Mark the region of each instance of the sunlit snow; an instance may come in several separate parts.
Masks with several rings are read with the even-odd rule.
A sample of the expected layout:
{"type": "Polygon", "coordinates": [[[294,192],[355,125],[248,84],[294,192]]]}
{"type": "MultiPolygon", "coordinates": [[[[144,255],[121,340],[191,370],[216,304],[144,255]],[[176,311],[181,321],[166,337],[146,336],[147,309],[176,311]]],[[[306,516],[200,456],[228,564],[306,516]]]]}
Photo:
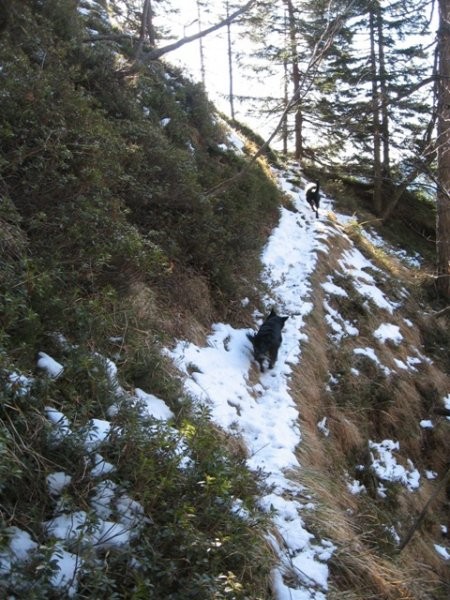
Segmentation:
{"type": "MultiPolygon", "coordinates": [[[[261,276],[267,290],[263,314],[255,313],[254,330],[273,306],[281,316],[287,316],[278,360],[273,369],[260,374],[254,363],[247,329],[239,329],[227,323],[214,323],[203,347],[186,340],[177,340],[165,352],[178,368],[186,390],[197,403],[206,404],[215,423],[232,434],[240,436],[247,449],[247,466],[262,479],[258,506],[271,516],[276,535],[266,534],[278,558],[278,566],[272,574],[272,587],[277,600],[324,600],[328,589],[328,561],[335,551],[333,540],[319,539],[307,528],[304,516],[315,509],[315,501],[301,482],[301,464],[296,453],[302,442],[299,408],[291,394],[292,369],[302,361],[302,342],[306,342],[305,320],[314,308],[311,279],[315,271],[320,251],[327,252],[327,241],[337,234],[326,218],[326,211],[333,206],[325,196],[318,220],[306,204],[303,190],[288,183],[288,174],[280,171],[276,175],[281,189],[292,198],[296,210],[280,209],[280,222],[270,235],[262,255],[263,270],[261,276]]],[[[76,552],[77,545],[106,550],[117,548],[131,550],[131,543],[149,520],[140,504],[110,478],[117,468],[100,454],[112,438],[123,434],[103,414],[92,418],[82,427],[73,425],[63,412],[49,405],[45,408],[50,441],[56,448],[71,438],[83,444],[86,455],[86,472],[93,478],[89,506],[69,506],[64,498],[73,481],[72,474],[57,470],[47,476],[47,487],[55,513],[42,524],[43,530],[55,544],[50,558],[54,568],[49,584],[72,597],[76,595],[83,562],[76,552]]],[[[340,273],[352,283],[367,306],[373,305],[385,312],[387,320],[373,332],[374,347],[366,345],[353,349],[356,360],[367,359],[387,378],[392,374],[376,354],[382,344],[402,345],[404,340],[399,327],[391,322],[398,304],[379,289],[373,276],[378,269],[349,242],[349,249],[344,251],[339,262],[340,273]]],[[[398,484],[413,492],[420,486],[421,474],[407,457],[400,458],[400,446],[395,440],[372,440],[369,444],[372,471],[378,480],[378,495],[384,498],[389,484],[398,484]]],[[[111,359],[96,356],[101,359],[114,390],[106,415],[110,420],[118,414],[123,404],[132,409],[144,420],[170,421],[174,416],[164,400],[141,389],[126,392],[118,383],[116,365],[111,359]]],[[[331,344],[359,334],[358,328],[341,314],[334,302],[348,297],[348,292],[329,277],[322,287],[324,296],[323,307],[331,344]]],[[[27,563],[38,550],[38,545],[30,534],[17,528],[9,528],[10,537],[0,555],[0,574],[9,574],[17,565],[27,563]]],[[[19,396],[29,395],[34,379],[12,370],[8,375],[8,386],[19,396]]],[[[36,367],[54,380],[64,372],[64,366],[41,350],[36,367]]],[[[417,349],[408,348],[409,356],[402,360],[394,358],[396,369],[415,370],[428,359],[417,349]]],[[[193,464],[182,437],[178,435],[179,469],[193,464]]],[[[351,494],[366,493],[365,485],[348,476],[347,487],[351,494]]],[[[326,416],[317,423],[318,430],[327,438],[330,433],[326,416]]],[[[235,501],[235,513],[247,518],[238,497],[235,501]]],[[[448,561],[448,551],[435,544],[436,553],[448,561]]],[[[433,427],[432,422],[424,418],[420,423],[422,430],[433,427]]],[[[422,475],[428,479],[436,478],[435,472],[427,471],[422,475]]],[[[232,145],[240,147],[241,141],[233,135],[232,145]]],[[[338,381],[335,374],[330,373],[330,385],[338,381]]],[[[357,378],[359,365],[354,365],[352,371],[357,378]]],[[[450,395],[442,401],[450,408],[450,395]]]]}

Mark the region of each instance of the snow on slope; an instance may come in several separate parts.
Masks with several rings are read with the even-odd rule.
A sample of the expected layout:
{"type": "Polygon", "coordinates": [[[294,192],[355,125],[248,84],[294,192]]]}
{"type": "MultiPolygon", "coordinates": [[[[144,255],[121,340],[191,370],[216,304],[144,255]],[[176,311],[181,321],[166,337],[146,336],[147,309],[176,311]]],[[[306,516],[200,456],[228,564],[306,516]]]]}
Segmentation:
{"type": "MultiPolygon", "coordinates": [[[[277,600],[321,600],[326,598],[328,586],[328,561],[335,549],[332,540],[316,539],[305,525],[305,516],[314,509],[314,502],[300,482],[289,477],[289,473],[302,473],[295,451],[302,439],[298,409],[289,389],[293,365],[301,364],[301,342],[306,340],[305,319],[313,308],[311,278],[317,264],[319,250],[329,252],[327,241],[336,235],[336,228],[325,216],[332,203],[325,196],[318,220],[305,201],[303,191],[296,190],[288,182],[289,173],[279,173],[278,178],[281,189],[293,199],[295,211],[282,208],[279,223],[272,233],[262,254],[263,270],[262,277],[270,293],[263,299],[267,312],[274,306],[280,315],[289,316],[283,331],[283,341],[275,368],[256,377],[247,331],[224,323],[215,324],[203,348],[186,341],[177,341],[174,348],[165,351],[174,361],[183,375],[186,389],[196,401],[207,405],[215,422],[229,432],[241,436],[248,450],[248,467],[263,478],[259,506],[271,515],[275,531],[269,538],[279,558],[279,564],[272,574],[273,589],[277,600]]],[[[145,519],[142,507],[107,477],[116,467],[105,461],[100,453],[109,436],[122,434],[107,419],[93,418],[83,432],[87,464],[91,465],[91,476],[96,480],[92,505],[95,521],[81,508],[68,513],[61,496],[71,480],[70,474],[55,471],[47,479],[48,491],[55,503],[54,516],[42,525],[49,538],[56,540],[51,559],[54,569],[49,583],[70,597],[76,596],[78,574],[83,566],[81,557],[72,551],[74,536],[96,547],[118,547],[130,549],[129,542],[140,535],[140,523],[145,519]]],[[[361,296],[384,312],[388,320],[373,332],[374,341],[399,345],[403,343],[399,328],[390,322],[399,302],[391,300],[378,288],[371,274],[377,269],[349,242],[351,249],[343,253],[339,267],[353,279],[361,296]]],[[[421,475],[409,459],[405,468],[396,460],[399,444],[392,440],[369,441],[373,469],[380,483],[378,493],[384,495],[382,481],[395,481],[413,492],[420,486],[421,475]]],[[[38,549],[38,545],[27,532],[11,526],[9,543],[0,551],[0,577],[15,575],[17,565],[27,563],[38,549]]],[[[110,360],[104,359],[110,378],[117,386],[117,404],[126,399],[140,414],[164,421],[171,420],[172,413],[161,399],[138,389],[131,398],[117,384],[116,367],[110,360]]],[[[329,278],[321,285],[327,295],[324,305],[331,340],[338,341],[345,336],[358,336],[358,330],[330,305],[332,296],[343,297],[348,293],[329,278]]],[[[46,415],[53,428],[53,441],[56,446],[75,433],[67,416],[49,406],[46,415]]],[[[50,378],[57,378],[65,368],[42,351],[37,366],[47,372],[50,378]]],[[[30,379],[16,372],[10,372],[9,383],[19,394],[26,393],[31,383],[30,379]]],[[[426,359],[415,349],[406,361],[395,361],[397,369],[416,370],[416,365],[426,359]]],[[[390,372],[380,361],[373,348],[367,346],[353,351],[371,360],[385,373],[390,372]]],[[[436,545],[436,551],[444,561],[450,556],[446,547],[436,545]]],[[[354,493],[362,493],[365,487],[355,480],[351,485],[354,493]]],[[[108,413],[112,420],[118,409],[114,402],[108,413]]],[[[317,425],[327,436],[326,418],[317,425]]],[[[255,320],[258,325],[265,315],[256,314],[255,320]]],[[[431,422],[423,422],[422,427],[433,427],[431,422]]],[[[181,440],[180,453],[186,453],[181,440]]],[[[450,404],[449,396],[442,401],[450,404]]],[[[436,475],[424,473],[428,478],[436,475]]]]}
{"type": "MultiPolygon", "coordinates": [[[[292,366],[301,362],[300,343],[307,338],[304,332],[305,318],[312,309],[310,277],[315,270],[318,250],[329,251],[326,241],[336,235],[336,227],[327,221],[326,212],[331,206],[330,200],[323,196],[320,218],[316,218],[305,201],[304,192],[293,187],[288,181],[289,173],[279,173],[278,178],[280,188],[293,200],[296,211],[281,208],[279,226],[272,232],[262,255],[264,269],[262,278],[270,292],[264,300],[267,313],[274,306],[278,314],[289,317],[283,330],[283,341],[274,370],[260,374],[257,384],[251,382],[251,345],[246,336],[247,331],[223,323],[215,324],[204,348],[181,340],[169,354],[184,374],[186,390],[200,402],[208,404],[213,419],[226,430],[242,437],[248,449],[248,466],[256,473],[264,475],[265,488],[259,501],[261,509],[272,513],[276,533],[271,542],[279,558],[279,565],[273,574],[273,587],[277,600],[320,600],[326,597],[328,585],[328,561],[334,550],[332,540],[315,539],[305,526],[303,517],[307,511],[314,510],[314,503],[308,496],[308,490],[289,477],[289,472],[302,470],[294,451],[302,441],[298,410],[289,390],[292,366]]],[[[378,288],[370,272],[378,270],[348,240],[352,250],[345,251],[339,265],[356,283],[359,294],[390,316],[399,304],[391,300],[378,288]]],[[[380,480],[400,482],[412,491],[420,485],[420,475],[410,460],[407,469],[398,464],[393,453],[399,450],[398,443],[386,439],[380,443],[370,442],[374,469],[380,480]]],[[[329,324],[337,337],[358,335],[358,330],[328,305],[329,324]]],[[[384,342],[390,339],[398,345],[401,341],[398,327],[386,322],[374,332],[374,338],[384,342]]],[[[378,362],[378,366],[386,375],[390,371],[381,364],[372,348],[359,348],[354,353],[363,354],[378,362]]],[[[345,291],[329,281],[324,286],[330,294],[343,295],[345,291]]],[[[254,315],[259,326],[265,315],[254,315]]],[[[365,488],[355,481],[359,494],[365,488]]],[[[384,492],[380,483],[379,494],[384,492]]],[[[413,369],[412,364],[403,367],[413,369]]]]}
{"type": "MultiPolygon", "coordinates": [[[[247,462],[250,469],[264,473],[265,493],[260,499],[260,507],[267,511],[274,511],[273,519],[278,535],[271,540],[280,558],[280,567],[273,575],[277,598],[293,600],[311,598],[323,598],[327,588],[328,568],[326,562],[333,550],[333,544],[326,540],[315,540],[304,526],[302,511],[312,506],[305,498],[306,490],[286,475],[286,469],[301,469],[294,451],[301,440],[298,411],[289,391],[289,380],[293,365],[299,362],[304,319],[313,307],[310,297],[311,289],[309,281],[317,260],[317,250],[323,247],[321,240],[327,235],[327,226],[322,219],[317,220],[300,196],[297,203],[297,214],[282,207],[279,225],[272,233],[262,256],[264,266],[263,279],[272,292],[264,301],[268,311],[274,305],[279,315],[289,315],[283,331],[283,341],[275,368],[261,375],[257,384],[250,384],[251,345],[246,336],[247,330],[236,329],[226,324],[216,324],[203,349],[183,340],[169,353],[185,375],[187,392],[210,406],[212,419],[227,430],[241,435],[247,445],[249,457],[247,462]],[[283,574],[288,572],[297,582],[296,587],[288,587],[283,581],[283,574]]],[[[287,181],[280,175],[280,185],[286,190],[287,181]]]]}

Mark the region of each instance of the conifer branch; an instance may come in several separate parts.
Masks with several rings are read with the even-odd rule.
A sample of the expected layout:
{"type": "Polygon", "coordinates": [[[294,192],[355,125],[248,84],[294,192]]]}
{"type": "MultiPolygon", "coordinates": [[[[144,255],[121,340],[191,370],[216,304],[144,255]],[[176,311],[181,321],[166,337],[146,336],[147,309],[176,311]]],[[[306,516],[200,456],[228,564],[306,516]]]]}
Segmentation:
{"type": "Polygon", "coordinates": [[[288,102],[282,113],[274,130],[242,170],[236,175],[224,181],[205,192],[205,197],[212,197],[223,191],[249,171],[249,170],[257,160],[263,154],[280,130],[287,115],[309,92],[317,75],[318,69],[328,52],[335,37],[344,24],[345,16],[355,2],[355,0],[351,0],[348,5],[344,14],[329,23],[321,35],[313,50],[307,66],[299,85],[288,102]]]}

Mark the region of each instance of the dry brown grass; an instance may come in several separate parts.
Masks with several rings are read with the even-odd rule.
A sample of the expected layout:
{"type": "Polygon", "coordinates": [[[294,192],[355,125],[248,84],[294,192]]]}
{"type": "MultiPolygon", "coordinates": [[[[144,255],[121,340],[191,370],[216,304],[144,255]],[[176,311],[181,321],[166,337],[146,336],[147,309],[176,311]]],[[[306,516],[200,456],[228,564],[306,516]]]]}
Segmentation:
{"type": "MultiPolygon", "coordinates": [[[[442,493],[433,503],[430,513],[401,555],[385,529],[392,523],[403,538],[435,489],[436,481],[422,481],[420,490],[412,494],[399,485],[392,486],[390,501],[380,500],[376,495],[377,480],[369,469],[370,459],[368,440],[394,439],[400,442],[399,464],[405,464],[409,458],[421,472],[428,468],[442,474],[447,461],[448,421],[441,417],[433,417],[433,409],[449,390],[449,377],[438,364],[420,363],[416,371],[400,369],[395,361],[406,362],[409,356],[417,357],[416,348],[423,354],[423,327],[433,330],[429,317],[414,318],[421,310],[413,290],[403,303],[404,308],[390,315],[373,307],[370,311],[364,310],[350,277],[338,280],[340,254],[350,246],[344,236],[338,235],[328,242],[328,252],[319,252],[319,260],[312,278],[314,309],[307,319],[307,341],[302,344],[300,365],[294,367],[290,388],[300,413],[302,440],[298,452],[301,468],[290,476],[299,480],[313,497],[316,507],[305,518],[311,530],[336,544],[336,550],[330,562],[330,588],[328,596],[331,600],[442,600],[445,596],[446,566],[433,547],[440,535],[440,525],[445,523],[446,499],[442,493]],[[350,294],[349,301],[327,298],[345,318],[354,320],[360,332],[358,336],[345,338],[337,345],[330,340],[324,306],[325,292],[321,285],[329,275],[350,294]],[[399,345],[377,341],[372,332],[385,321],[397,325],[404,339],[399,345]],[[367,346],[373,348],[382,364],[393,372],[388,376],[380,376],[378,367],[368,359],[354,357],[354,348],[367,346]],[[361,495],[352,495],[346,484],[355,477],[354,466],[366,464],[364,482],[368,493],[361,495]],[[419,427],[420,420],[434,418],[435,428],[426,430],[419,427]],[[325,416],[329,435],[325,436],[317,425],[325,416]],[[328,389],[330,375],[340,375],[339,384],[328,389]],[[410,328],[404,318],[412,319],[416,325],[410,328]],[[351,367],[359,368],[359,374],[351,373],[351,367]]],[[[158,291],[158,296],[144,286],[134,286],[132,300],[142,321],[143,332],[154,327],[155,322],[172,338],[190,339],[199,344],[204,343],[211,323],[218,317],[206,281],[189,273],[174,273],[158,291]]],[[[245,459],[246,450],[241,440],[221,433],[223,443],[237,460],[245,459]]],[[[389,270],[404,287],[408,285],[408,271],[391,263],[389,270]]],[[[241,308],[236,307],[238,323],[251,325],[241,308]]],[[[250,381],[256,383],[259,377],[259,370],[254,366],[250,373],[250,381]]],[[[396,293],[394,280],[384,289],[388,295],[396,293]]]]}
{"type": "Polygon", "coordinates": [[[158,284],[156,294],[148,288],[138,290],[138,294],[134,294],[133,301],[142,304],[143,312],[143,320],[149,322],[150,327],[167,335],[167,339],[190,339],[193,343],[200,344],[204,343],[205,338],[212,322],[216,319],[216,313],[214,309],[208,282],[202,277],[195,273],[174,268],[174,271],[158,284]]]}
{"type": "MultiPolygon", "coordinates": [[[[394,439],[400,443],[397,463],[406,465],[409,458],[423,475],[426,468],[443,474],[448,456],[448,422],[442,417],[433,417],[432,409],[450,390],[448,374],[436,363],[420,362],[414,370],[401,369],[396,362],[423,355],[423,329],[419,326],[410,327],[404,318],[412,319],[422,310],[415,296],[415,281],[408,281],[408,270],[388,257],[375,256],[377,263],[394,276],[384,292],[398,294],[395,286],[407,287],[412,291],[392,316],[374,307],[369,311],[352,312],[361,335],[344,338],[337,346],[329,339],[323,303],[325,294],[321,284],[330,274],[334,278],[339,271],[339,255],[348,246],[344,237],[336,236],[330,254],[321,254],[313,277],[314,309],[307,319],[307,341],[302,343],[301,364],[293,370],[292,391],[300,412],[302,439],[298,452],[301,470],[294,474],[313,496],[317,508],[307,516],[308,526],[321,537],[331,539],[337,548],[330,562],[330,589],[328,597],[333,600],[440,600],[447,596],[448,566],[436,553],[434,545],[440,536],[440,525],[447,523],[445,493],[441,493],[433,503],[429,514],[401,554],[386,528],[394,523],[399,537],[404,537],[435,489],[437,482],[422,479],[420,489],[412,494],[399,484],[390,485],[388,500],[382,500],[376,496],[377,478],[366,469],[366,494],[352,495],[346,484],[353,477],[352,464],[370,464],[368,440],[394,439]],[[372,333],[380,324],[388,322],[397,325],[403,337],[401,344],[377,341],[372,333]],[[354,358],[353,349],[366,346],[374,348],[380,362],[392,372],[389,376],[381,375],[377,366],[368,359],[354,358]],[[420,420],[432,418],[435,423],[434,429],[421,429],[420,420]],[[329,435],[325,436],[316,425],[326,416],[329,435]],[[330,374],[340,376],[339,383],[327,390],[330,374]],[[351,373],[351,367],[358,367],[359,374],[351,373]]],[[[364,251],[374,256],[373,247],[364,251]]],[[[343,282],[352,291],[349,280],[343,282]]],[[[336,301],[336,310],[342,309],[336,301]]],[[[356,307],[348,305],[350,312],[356,307]]]]}
{"type": "Polygon", "coordinates": [[[14,224],[12,224],[0,217],[0,254],[5,261],[7,257],[13,260],[20,259],[24,254],[27,244],[25,235],[21,229],[14,224]]]}

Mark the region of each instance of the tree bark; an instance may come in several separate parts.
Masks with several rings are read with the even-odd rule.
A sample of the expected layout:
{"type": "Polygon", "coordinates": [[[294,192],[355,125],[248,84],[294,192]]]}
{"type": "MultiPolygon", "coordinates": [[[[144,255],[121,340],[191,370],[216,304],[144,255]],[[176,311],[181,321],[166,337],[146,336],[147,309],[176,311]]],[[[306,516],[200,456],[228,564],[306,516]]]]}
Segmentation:
{"type": "Polygon", "coordinates": [[[288,16],[288,24],[290,40],[290,50],[292,70],[292,79],[294,90],[294,97],[296,109],[294,118],[295,120],[294,128],[295,144],[295,158],[299,160],[303,157],[303,119],[300,95],[300,71],[298,61],[297,38],[297,32],[295,18],[295,14],[292,0],[286,0],[288,16]]]}
{"type": "Polygon", "coordinates": [[[239,9],[235,11],[228,17],[204,30],[200,31],[195,34],[181,38],[175,42],[159,48],[155,48],[145,52],[143,57],[147,60],[157,60],[162,56],[179,48],[186,44],[201,38],[227,25],[243,14],[249,11],[256,2],[256,0],[249,0],[246,4],[239,9]]]}
{"type": "Polygon", "coordinates": [[[384,47],[383,18],[380,3],[376,4],[376,24],[378,39],[379,78],[379,85],[381,104],[381,126],[380,131],[382,140],[382,174],[383,180],[390,177],[390,141],[389,122],[388,107],[389,101],[387,87],[387,74],[384,47]]]}
{"type": "MultiPolygon", "coordinates": [[[[199,46],[200,64],[201,78],[203,86],[206,87],[206,78],[205,63],[204,56],[203,39],[199,37],[199,46]]],[[[199,0],[197,0],[197,5],[198,27],[200,33],[202,29],[201,13],[201,9],[199,0]]],[[[229,16],[227,11],[227,17],[229,16]]]]}
{"type": "Polygon", "coordinates": [[[449,0],[439,0],[438,61],[438,116],[437,139],[438,174],[437,207],[436,233],[437,253],[437,288],[440,295],[447,299],[450,299],[450,269],[449,265],[450,259],[450,4],[449,0]]]}
{"type": "MultiPolygon", "coordinates": [[[[227,41],[228,59],[229,81],[229,93],[230,111],[231,117],[234,121],[235,118],[234,101],[233,76],[233,62],[232,47],[231,30],[231,26],[229,22],[227,25],[227,41]]],[[[228,0],[227,0],[226,5],[226,9],[227,19],[229,16],[229,4],[228,0]]]]}
{"type": "Polygon", "coordinates": [[[154,47],[155,43],[155,37],[153,27],[153,13],[152,9],[151,0],[144,0],[140,29],[139,39],[136,51],[136,56],[140,56],[143,50],[144,44],[146,39],[148,38],[150,47],[154,47]]]}
{"type": "Polygon", "coordinates": [[[372,91],[372,122],[373,144],[373,182],[374,186],[373,197],[373,202],[375,213],[380,216],[382,209],[382,180],[381,157],[381,139],[380,110],[377,61],[375,33],[376,23],[375,15],[377,0],[370,7],[369,21],[370,25],[370,55],[371,69],[372,91]]]}
{"type": "MultiPolygon", "coordinates": [[[[289,78],[288,63],[286,54],[283,59],[283,65],[284,75],[283,80],[284,84],[283,103],[283,108],[284,112],[289,102],[289,78]]],[[[281,126],[281,135],[283,146],[283,154],[287,157],[288,149],[288,140],[289,136],[288,125],[288,121],[287,114],[285,114],[284,119],[281,126]]]]}

